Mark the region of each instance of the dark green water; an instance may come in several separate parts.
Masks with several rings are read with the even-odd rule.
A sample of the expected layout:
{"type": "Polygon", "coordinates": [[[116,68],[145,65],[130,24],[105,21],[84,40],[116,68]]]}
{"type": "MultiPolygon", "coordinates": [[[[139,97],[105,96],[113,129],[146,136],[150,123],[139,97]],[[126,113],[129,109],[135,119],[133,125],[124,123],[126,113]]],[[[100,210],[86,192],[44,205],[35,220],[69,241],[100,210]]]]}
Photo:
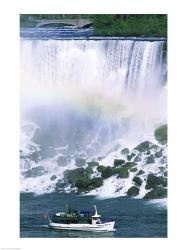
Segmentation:
{"type": "Polygon", "coordinates": [[[45,238],[82,237],[80,238],[89,237],[121,237],[125,238],[134,237],[167,237],[167,207],[158,203],[154,203],[140,199],[131,199],[123,197],[102,200],[92,196],[81,196],[66,194],[61,194],[55,193],[40,195],[37,196],[30,193],[22,193],[20,196],[20,237],[26,237],[33,238],[40,237],[45,238]],[[65,204],[67,203],[77,209],[92,208],[93,203],[97,205],[98,210],[102,215],[104,220],[107,219],[114,219],[116,222],[115,228],[118,229],[114,232],[107,233],[89,232],[64,231],[48,229],[46,219],[43,218],[43,214],[47,212],[50,215],[60,211],[65,210],[65,204]]]}

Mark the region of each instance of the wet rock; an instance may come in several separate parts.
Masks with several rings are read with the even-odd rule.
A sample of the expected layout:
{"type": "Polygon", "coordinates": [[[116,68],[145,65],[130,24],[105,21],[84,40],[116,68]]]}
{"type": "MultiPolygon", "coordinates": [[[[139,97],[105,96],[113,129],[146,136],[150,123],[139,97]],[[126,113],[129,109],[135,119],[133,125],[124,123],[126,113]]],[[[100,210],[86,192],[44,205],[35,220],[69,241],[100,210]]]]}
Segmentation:
{"type": "Polygon", "coordinates": [[[134,156],[135,158],[136,154],[134,153],[129,154],[131,155],[127,155],[127,160],[130,161],[133,159],[134,156]]]}
{"type": "Polygon", "coordinates": [[[71,170],[66,170],[64,173],[64,179],[66,183],[75,184],[78,179],[86,175],[87,177],[87,174],[85,170],[83,169],[85,168],[79,168],[71,170]]]}
{"type": "Polygon", "coordinates": [[[141,175],[145,173],[143,170],[139,170],[137,174],[137,175],[141,175]]]}
{"type": "Polygon", "coordinates": [[[143,182],[140,177],[135,176],[133,179],[133,181],[136,185],[141,186],[142,182],[143,182]]]}
{"type": "Polygon", "coordinates": [[[161,185],[164,187],[167,187],[167,176],[164,175],[163,180],[161,185]]]}
{"type": "Polygon", "coordinates": [[[120,166],[125,163],[125,160],[121,159],[114,159],[114,165],[115,167],[120,166]]]}
{"type": "Polygon", "coordinates": [[[51,181],[55,180],[57,177],[56,175],[52,175],[50,178],[51,181]]]}
{"type": "Polygon", "coordinates": [[[55,191],[58,192],[65,192],[65,187],[66,189],[68,185],[66,184],[68,183],[63,183],[61,180],[57,182],[55,187],[55,191]]]}
{"type": "Polygon", "coordinates": [[[165,156],[163,156],[160,162],[162,163],[160,164],[166,164],[167,162],[167,157],[165,156]]]}
{"type": "Polygon", "coordinates": [[[146,141],[141,143],[134,149],[137,150],[140,152],[145,152],[150,149],[150,148],[152,145],[152,143],[148,141],[146,141]]]}
{"type": "Polygon", "coordinates": [[[33,152],[31,155],[27,156],[28,159],[34,161],[36,163],[38,163],[40,158],[39,152],[37,151],[33,152]]]}
{"type": "Polygon", "coordinates": [[[147,189],[156,188],[156,187],[161,185],[163,186],[167,186],[167,179],[162,176],[156,176],[153,174],[149,174],[147,178],[147,182],[145,188],[147,189]]]}
{"type": "Polygon", "coordinates": [[[60,156],[57,160],[57,164],[60,166],[67,166],[70,162],[70,160],[68,156],[60,156]]]}
{"type": "Polygon", "coordinates": [[[97,169],[101,174],[102,178],[106,179],[107,178],[108,178],[117,173],[116,170],[117,168],[112,167],[108,166],[106,167],[102,165],[101,165],[97,167],[97,169]]]}
{"type": "Polygon", "coordinates": [[[154,154],[156,158],[158,158],[162,157],[162,150],[155,152],[155,154],[154,154]]]}
{"type": "Polygon", "coordinates": [[[137,163],[133,162],[127,162],[123,165],[122,166],[122,167],[127,168],[131,168],[137,165],[137,163]]]}
{"type": "Polygon", "coordinates": [[[139,194],[139,188],[135,186],[132,186],[132,187],[128,189],[127,194],[127,195],[131,197],[136,196],[139,194]]]}
{"type": "Polygon", "coordinates": [[[125,148],[121,150],[121,154],[125,154],[126,155],[130,153],[130,152],[128,148],[125,148]]]}
{"type": "Polygon", "coordinates": [[[164,125],[160,126],[160,127],[156,129],[154,134],[156,139],[159,143],[163,145],[167,143],[167,125],[164,125]]]}
{"type": "Polygon", "coordinates": [[[146,164],[151,164],[155,163],[155,160],[154,155],[149,155],[151,156],[147,157],[145,165],[146,164]]]}
{"type": "Polygon", "coordinates": [[[151,151],[149,150],[145,153],[147,156],[151,155],[151,151]]]}
{"type": "Polygon", "coordinates": [[[135,167],[134,167],[130,169],[130,172],[137,172],[139,170],[135,167]]]}
{"type": "Polygon", "coordinates": [[[164,176],[167,177],[167,171],[164,171],[164,176]]]}
{"type": "Polygon", "coordinates": [[[166,169],[164,168],[166,167],[162,166],[158,168],[160,169],[159,170],[162,172],[166,169]]]}
{"type": "Polygon", "coordinates": [[[106,167],[102,165],[99,165],[97,168],[98,173],[99,172],[103,172],[106,167]]]}
{"type": "Polygon", "coordinates": [[[91,161],[93,162],[87,162],[89,168],[90,167],[96,167],[97,166],[98,168],[99,164],[99,163],[95,161],[91,161]]]}
{"type": "Polygon", "coordinates": [[[27,178],[31,178],[41,176],[45,174],[46,173],[48,172],[43,168],[45,167],[39,166],[28,170],[25,172],[24,171],[24,176],[27,178]]]}
{"type": "Polygon", "coordinates": [[[111,177],[114,173],[113,168],[112,168],[108,166],[109,167],[105,167],[102,172],[101,174],[102,178],[106,179],[107,178],[111,177]]]}
{"type": "Polygon", "coordinates": [[[129,172],[128,168],[122,167],[118,168],[116,168],[115,171],[116,174],[118,174],[118,177],[121,178],[128,178],[129,176],[129,172]]]}
{"type": "Polygon", "coordinates": [[[134,159],[133,161],[135,162],[139,162],[143,159],[141,159],[141,155],[137,155],[134,159]]]}
{"type": "Polygon", "coordinates": [[[150,149],[155,151],[158,150],[159,146],[154,144],[150,147],[150,149]]]}
{"type": "Polygon", "coordinates": [[[144,198],[145,199],[153,199],[166,198],[167,196],[167,190],[166,188],[158,187],[156,188],[153,190],[152,190],[145,195],[144,198]]]}
{"type": "Polygon", "coordinates": [[[91,178],[90,176],[93,172],[92,166],[91,168],[90,166],[85,169],[83,168],[79,168],[71,170],[66,170],[64,173],[64,180],[66,184],[71,184],[73,188],[74,187],[78,188],[78,192],[86,192],[90,190],[94,189],[101,186],[103,184],[103,180],[101,177],[95,178],[91,178]]]}
{"type": "Polygon", "coordinates": [[[92,168],[93,167],[87,167],[85,170],[88,175],[95,173],[94,172],[92,168]]]}
{"type": "Polygon", "coordinates": [[[75,184],[75,188],[76,187],[78,188],[78,192],[87,192],[91,190],[95,189],[103,185],[103,179],[101,177],[90,179],[83,177],[79,179],[78,179],[75,184]]]}
{"type": "Polygon", "coordinates": [[[82,158],[76,158],[75,161],[75,165],[79,167],[85,166],[86,164],[86,160],[82,158]]]}

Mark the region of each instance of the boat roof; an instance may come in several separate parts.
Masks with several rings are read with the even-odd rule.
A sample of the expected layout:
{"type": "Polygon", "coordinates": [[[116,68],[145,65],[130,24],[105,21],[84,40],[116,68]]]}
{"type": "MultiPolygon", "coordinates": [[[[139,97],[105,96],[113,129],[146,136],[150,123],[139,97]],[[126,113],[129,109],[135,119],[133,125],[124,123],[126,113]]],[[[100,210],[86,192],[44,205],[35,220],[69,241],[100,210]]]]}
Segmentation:
{"type": "Polygon", "coordinates": [[[102,216],[97,214],[95,215],[91,216],[97,218],[100,217],[102,216]]]}

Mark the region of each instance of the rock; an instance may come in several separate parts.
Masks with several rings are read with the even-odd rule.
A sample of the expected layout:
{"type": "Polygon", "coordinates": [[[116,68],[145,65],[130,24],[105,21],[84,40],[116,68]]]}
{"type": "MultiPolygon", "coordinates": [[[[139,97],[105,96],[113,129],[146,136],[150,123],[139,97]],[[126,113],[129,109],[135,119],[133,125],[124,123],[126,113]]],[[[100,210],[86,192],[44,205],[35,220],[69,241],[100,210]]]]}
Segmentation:
{"type": "Polygon", "coordinates": [[[139,173],[138,171],[137,175],[141,175],[145,173],[143,170],[139,170],[139,173]]]}
{"type": "Polygon", "coordinates": [[[158,158],[162,157],[162,150],[155,152],[155,154],[154,154],[156,158],[158,158]]]}
{"type": "Polygon", "coordinates": [[[101,165],[97,167],[97,169],[100,173],[101,172],[102,179],[103,177],[105,179],[110,177],[114,174],[116,174],[116,168],[113,167],[113,168],[109,166],[106,167],[101,165]]]}
{"type": "Polygon", "coordinates": [[[101,177],[95,178],[90,178],[90,175],[92,172],[93,171],[91,167],[89,167],[85,169],[83,168],[79,168],[71,170],[66,170],[64,173],[64,180],[66,184],[71,184],[73,188],[74,187],[78,188],[78,192],[85,192],[96,188],[101,186],[103,184],[103,180],[101,177]]]}
{"type": "Polygon", "coordinates": [[[86,175],[87,177],[87,174],[85,170],[83,169],[85,168],[75,168],[77,169],[70,170],[66,170],[64,173],[64,179],[66,183],[75,184],[78,179],[86,175]]]}
{"type": "Polygon", "coordinates": [[[79,192],[86,192],[97,188],[103,185],[103,179],[99,177],[98,178],[88,179],[84,177],[83,177],[79,179],[78,179],[75,184],[75,187],[77,187],[79,192]]]}
{"type": "Polygon", "coordinates": [[[125,154],[126,155],[130,153],[130,152],[128,148],[125,148],[121,150],[121,154],[125,154]]]}
{"type": "Polygon", "coordinates": [[[120,166],[125,163],[125,160],[121,159],[114,159],[114,165],[115,167],[120,166]]]}
{"type": "Polygon", "coordinates": [[[97,168],[98,173],[99,172],[103,172],[106,167],[102,165],[99,165],[97,168]]]}
{"type": "Polygon", "coordinates": [[[137,155],[134,159],[134,162],[139,162],[143,159],[141,159],[141,155],[137,155]]]}
{"type": "Polygon", "coordinates": [[[87,162],[89,168],[90,167],[96,167],[97,166],[98,168],[99,164],[99,163],[95,161],[91,161],[93,162],[87,162]]]}
{"type": "Polygon", "coordinates": [[[131,168],[137,165],[137,163],[133,162],[127,162],[123,165],[122,166],[122,167],[129,168],[131,168]]]}
{"type": "Polygon", "coordinates": [[[45,167],[39,166],[37,167],[35,167],[26,171],[25,173],[24,171],[24,176],[27,178],[31,178],[41,176],[45,174],[46,173],[48,172],[43,168],[45,167]]]}
{"type": "Polygon", "coordinates": [[[137,146],[136,146],[135,150],[138,150],[140,152],[145,152],[150,149],[150,148],[152,145],[152,143],[148,141],[146,141],[141,143],[137,146]]]}
{"type": "Polygon", "coordinates": [[[156,176],[153,174],[149,174],[147,178],[147,182],[145,188],[148,189],[155,188],[160,185],[165,186],[167,186],[167,179],[162,176],[156,176]]]}
{"type": "Polygon", "coordinates": [[[59,166],[67,166],[70,162],[70,160],[68,156],[60,156],[59,158],[58,156],[57,163],[59,166]]]}
{"type": "Polygon", "coordinates": [[[56,175],[52,175],[50,178],[51,181],[55,180],[57,177],[56,175]]]}
{"type": "Polygon", "coordinates": [[[57,182],[55,187],[55,191],[58,192],[65,192],[65,188],[68,186],[67,183],[63,183],[61,179],[60,181],[57,182]]]}
{"type": "Polygon", "coordinates": [[[129,196],[134,197],[132,196],[137,196],[139,193],[139,188],[135,187],[137,186],[132,186],[132,187],[128,189],[127,194],[129,196]]]}
{"type": "Polygon", "coordinates": [[[134,153],[129,154],[131,155],[127,155],[127,160],[129,161],[133,160],[131,159],[137,155],[134,153]]]}
{"type": "Polygon", "coordinates": [[[164,168],[166,167],[162,166],[158,168],[160,169],[159,170],[162,172],[166,169],[164,168]]]}
{"type": "Polygon", "coordinates": [[[82,158],[76,158],[75,161],[75,165],[79,167],[85,166],[86,164],[86,160],[82,158]]]}
{"type": "Polygon", "coordinates": [[[94,172],[92,168],[93,167],[87,167],[85,170],[87,174],[88,172],[88,175],[95,173],[94,172]]]}
{"type": "Polygon", "coordinates": [[[163,187],[167,187],[167,176],[164,175],[163,180],[161,184],[163,187]]]}
{"type": "Polygon", "coordinates": [[[134,167],[130,169],[130,172],[137,172],[139,170],[135,167],[134,167]]]}
{"type": "Polygon", "coordinates": [[[129,172],[128,168],[122,167],[118,168],[116,168],[115,171],[116,174],[118,174],[118,177],[121,178],[128,178],[129,176],[129,172]]]}
{"type": "Polygon", "coordinates": [[[163,156],[160,162],[162,163],[160,164],[166,164],[167,162],[167,157],[165,156],[163,156]]]}
{"type": "Polygon", "coordinates": [[[105,167],[104,171],[103,169],[101,176],[103,176],[101,177],[105,179],[111,177],[113,174],[114,173],[113,168],[112,168],[108,166],[109,167],[105,167]]]}
{"type": "Polygon", "coordinates": [[[167,143],[167,125],[164,125],[160,126],[160,127],[156,129],[154,134],[156,139],[159,143],[163,145],[167,143]]]}
{"type": "Polygon", "coordinates": [[[167,177],[167,171],[164,171],[164,176],[167,177]]]}
{"type": "Polygon", "coordinates": [[[27,158],[35,162],[36,163],[40,162],[39,161],[40,155],[39,157],[39,153],[40,152],[36,151],[31,154],[32,155],[27,156],[27,158]]]}
{"type": "Polygon", "coordinates": [[[155,163],[155,160],[154,155],[149,155],[151,156],[147,157],[145,165],[146,164],[151,164],[155,163]]]}
{"type": "Polygon", "coordinates": [[[152,153],[151,152],[149,149],[146,153],[147,157],[148,156],[152,153]]]}
{"type": "Polygon", "coordinates": [[[139,186],[141,186],[141,185],[143,181],[141,180],[142,179],[136,176],[133,178],[133,182],[139,186]]]}
{"type": "Polygon", "coordinates": [[[159,188],[154,188],[156,189],[152,190],[145,195],[144,198],[145,199],[151,199],[166,198],[167,196],[167,190],[166,188],[158,187],[159,188]]]}
{"type": "Polygon", "coordinates": [[[154,144],[149,148],[152,150],[158,150],[159,146],[154,144]]]}

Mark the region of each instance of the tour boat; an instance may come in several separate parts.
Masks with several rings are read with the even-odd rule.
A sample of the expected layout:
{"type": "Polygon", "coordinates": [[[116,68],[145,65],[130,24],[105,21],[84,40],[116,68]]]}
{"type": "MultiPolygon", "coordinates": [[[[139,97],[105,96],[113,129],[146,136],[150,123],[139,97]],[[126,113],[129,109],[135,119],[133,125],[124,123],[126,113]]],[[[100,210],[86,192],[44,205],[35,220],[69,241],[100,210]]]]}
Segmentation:
{"type": "Polygon", "coordinates": [[[49,222],[48,227],[53,229],[68,230],[88,231],[92,231],[109,232],[117,230],[115,228],[114,230],[115,221],[103,222],[101,220],[101,215],[98,214],[96,205],[94,205],[94,211],[74,211],[69,208],[68,207],[68,212],[59,212],[54,215],[52,219],[51,220],[48,216],[49,222]]]}

